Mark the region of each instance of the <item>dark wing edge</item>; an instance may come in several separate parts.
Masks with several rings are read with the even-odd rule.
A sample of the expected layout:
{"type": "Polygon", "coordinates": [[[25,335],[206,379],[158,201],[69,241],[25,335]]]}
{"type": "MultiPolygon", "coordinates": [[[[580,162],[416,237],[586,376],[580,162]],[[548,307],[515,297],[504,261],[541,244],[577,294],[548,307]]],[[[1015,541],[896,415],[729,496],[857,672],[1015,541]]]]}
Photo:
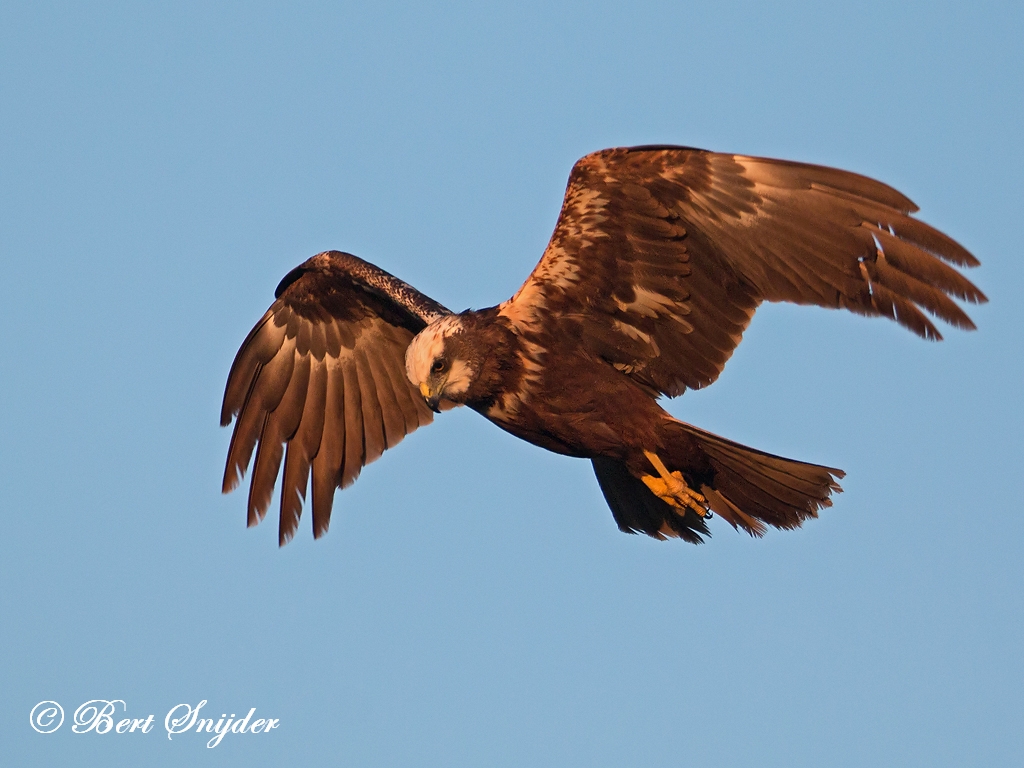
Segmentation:
{"type": "Polygon", "coordinates": [[[558,222],[541,260],[516,294],[499,309],[519,328],[540,338],[556,325],[656,395],[675,396],[712,383],[721,372],[761,301],[785,301],[889,317],[925,338],[939,340],[942,335],[924,312],[966,330],[975,326],[953,299],[982,304],[987,297],[956,268],[978,266],[978,261],[955,240],[909,215],[918,208],[897,190],[867,177],[823,166],[665,146],[603,150],[579,159],[571,172],[558,222]]]}
{"type": "Polygon", "coordinates": [[[332,251],[316,255],[287,274],[275,291],[275,301],[241,344],[228,376],[221,413],[222,427],[236,419],[227,457],[222,492],[235,490],[252,460],[253,467],[248,500],[248,526],[257,525],[267,513],[283,460],[279,533],[279,544],[287,544],[297,529],[307,490],[311,486],[313,537],[318,538],[328,530],[335,489],[350,486],[363,468],[414,430],[431,422],[433,415],[405,375],[404,353],[414,335],[434,319],[450,313],[447,309],[390,274],[350,254],[332,251]]]}

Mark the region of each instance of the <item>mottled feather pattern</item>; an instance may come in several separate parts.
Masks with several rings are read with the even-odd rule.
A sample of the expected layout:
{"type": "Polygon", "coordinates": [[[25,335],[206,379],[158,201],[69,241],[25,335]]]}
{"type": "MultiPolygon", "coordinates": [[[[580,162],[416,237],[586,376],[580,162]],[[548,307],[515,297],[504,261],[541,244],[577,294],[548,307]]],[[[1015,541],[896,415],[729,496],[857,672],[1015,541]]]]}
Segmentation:
{"type": "Polygon", "coordinates": [[[969,266],[978,262],[952,239],[908,216],[917,206],[888,186],[856,174],[818,166],[670,147],[603,150],[580,159],[571,173],[559,222],[539,265],[501,311],[537,343],[557,325],[644,386],[671,397],[715,381],[761,301],[791,301],[891,317],[923,337],[942,338],[922,309],[959,327],[972,328],[971,320],[948,296],[972,302],[985,301],[984,294],[946,263],[969,266]]]}

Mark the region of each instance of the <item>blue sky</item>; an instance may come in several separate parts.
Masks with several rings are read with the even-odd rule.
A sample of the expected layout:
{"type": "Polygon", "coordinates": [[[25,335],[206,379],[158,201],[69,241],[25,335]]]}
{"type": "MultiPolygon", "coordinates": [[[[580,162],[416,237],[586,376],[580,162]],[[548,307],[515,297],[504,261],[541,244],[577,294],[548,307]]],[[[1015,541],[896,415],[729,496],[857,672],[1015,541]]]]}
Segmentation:
{"type": "Polygon", "coordinates": [[[0,484],[4,526],[0,569],[0,741],[11,764],[496,766],[1007,765],[1024,752],[1021,448],[1021,259],[1024,93],[1023,12],[1017,4],[753,3],[459,5],[8,3],[0,5],[0,288],[5,314],[0,343],[0,484]],[[980,329],[927,344],[894,324],[810,308],[764,307],[716,386],[667,404],[676,416],[760,449],[847,470],[837,505],[801,530],[752,540],[718,520],[705,547],[619,534],[587,463],[546,453],[504,434],[471,412],[451,411],[383,457],[337,498],[330,534],[314,543],[306,515],[294,542],[278,550],[275,520],[246,531],[244,493],[218,494],[229,432],[216,426],[224,382],[233,354],[288,269],[324,248],[346,249],[387,269],[453,309],[489,306],[510,296],[537,261],[553,226],[571,163],[595,148],[646,143],[673,143],[835,165],[882,179],[920,204],[921,217],[963,242],[984,264],[971,275],[992,303],[969,309],[980,329]],[[161,723],[173,705],[206,700],[211,711],[280,718],[277,731],[229,738],[212,750],[194,733],[167,739],[161,723]],[[72,711],[89,699],[124,699],[129,717],[156,716],[151,734],[71,734],[72,711]],[[60,701],[70,720],[49,736],[28,727],[33,704],[60,701]]]}

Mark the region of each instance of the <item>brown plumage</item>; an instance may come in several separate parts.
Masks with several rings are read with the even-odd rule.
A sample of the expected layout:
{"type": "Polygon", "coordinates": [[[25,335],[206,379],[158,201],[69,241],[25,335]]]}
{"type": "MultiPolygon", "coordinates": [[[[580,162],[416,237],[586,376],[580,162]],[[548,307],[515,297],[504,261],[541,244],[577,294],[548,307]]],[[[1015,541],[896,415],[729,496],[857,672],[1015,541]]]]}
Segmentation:
{"type": "Polygon", "coordinates": [[[277,290],[277,299],[243,344],[229,375],[221,423],[238,416],[225,472],[224,491],[235,488],[258,443],[249,500],[250,526],[264,517],[284,454],[280,538],[282,544],[294,534],[311,472],[314,535],[327,531],[334,490],[352,483],[363,466],[431,418],[430,409],[465,404],[518,437],[560,453],[589,459],[620,530],[700,542],[710,510],[756,536],[768,526],[793,529],[829,503],[842,471],[765,454],[677,421],[655,401],[708,385],[718,377],[761,301],[790,301],[889,317],[927,339],[942,339],[927,313],[966,330],[975,326],[954,300],[983,303],[985,296],[955,268],[979,263],[960,244],[909,215],[917,210],[911,201],[885,184],[848,172],[811,165],[668,146],[597,151],[574,166],[556,229],[540,262],[516,294],[498,307],[455,315],[396,278],[346,253],[322,253],[289,273],[277,290]]]}
{"type": "Polygon", "coordinates": [[[295,534],[312,468],[313,526],[316,537],[327,531],[335,489],[353,483],[362,468],[415,429],[432,421],[432,414],[405,375],[404,356],[410,341],[432,319],[450,312],[384,272],[353,257],[335,252],[315,256],[285,276],[276,292],[276,300],[245,340],[232,366],[223,401],[221,423],[225,426],[238,416],[230,444],[222,491],[236,488],[258,443],[248,503],[248,525],[256,525],[266,513],[287,443],[282,487],[279,540],[282,545],[295,534]]]}

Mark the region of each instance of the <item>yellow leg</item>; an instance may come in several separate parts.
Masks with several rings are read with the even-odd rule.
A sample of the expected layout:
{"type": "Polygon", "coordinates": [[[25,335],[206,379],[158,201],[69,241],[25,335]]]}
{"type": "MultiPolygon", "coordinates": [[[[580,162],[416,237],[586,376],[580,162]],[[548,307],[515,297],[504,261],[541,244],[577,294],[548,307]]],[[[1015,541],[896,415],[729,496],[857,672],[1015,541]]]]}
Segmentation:
{"type": "Polygon", "coordinates": [[[641,479],[657,496],[672,506],[682,510],[691,509],[703,518],[708,513],[707,499],[688,486],[680,472],[669,472],[658,456],[654,452],[644,451],[645,455],[658,473],[659,477],[651,475],[644,475],[641,479]]]}

